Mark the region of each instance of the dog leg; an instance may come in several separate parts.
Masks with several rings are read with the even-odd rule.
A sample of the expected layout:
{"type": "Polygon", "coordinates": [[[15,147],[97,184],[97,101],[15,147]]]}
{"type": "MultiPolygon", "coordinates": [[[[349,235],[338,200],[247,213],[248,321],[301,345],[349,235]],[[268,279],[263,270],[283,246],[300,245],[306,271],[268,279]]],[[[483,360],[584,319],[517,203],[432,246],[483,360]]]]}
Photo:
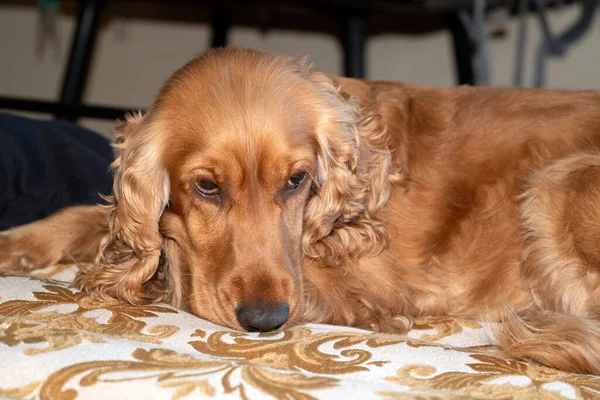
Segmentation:
{"type": "Polygon", "coordinates": [[[523,359],[533,360],[552,367],[568,371],[600,374],[600,249],[598,241],[600,237],[600,153],[580,153],[557,161],[530,178],[530,186],[523,196],[522,217],[527,247],[523,255],[523,277],[529,284],[536,307],[519,314],[509,312],[497,340],[508,355],[523,359]]]}
{"type": "Polygon", "coordinates": [[[533,297],[540,308],[588,317],[600,304],[600,154],[583,153],[562,159],[550,165],[530,179],[530,187],[523,196],[522,214],[527,246],[523,259],[523,276],[531,285],[533,297]]]}
{"type": "Polygon", "coordinates": [[[107,213],[104,207],[98,206],[77,206],[63,209],[42,220],[8,230],[0,233],[0,269],[28,271],[46,267],[59,263],[91,263],[97,255],[101,239],[108,231],[107,213]]]}

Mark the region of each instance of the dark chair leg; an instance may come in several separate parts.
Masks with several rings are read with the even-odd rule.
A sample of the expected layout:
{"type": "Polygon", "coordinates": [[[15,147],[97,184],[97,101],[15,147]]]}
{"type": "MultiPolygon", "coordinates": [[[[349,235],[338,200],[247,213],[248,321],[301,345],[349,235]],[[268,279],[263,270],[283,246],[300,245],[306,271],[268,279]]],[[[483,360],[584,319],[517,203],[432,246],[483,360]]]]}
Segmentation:
{"type": "MultiPolygon", "coordinates": [[[[79,5],[80,7],[75,34],[72,42],[69,59],[65,72],[60,99],[63,103],[76,105],[80,104],[88,75],[90,63],[96,39],[98,28],[99,17],[108,0],[81,0],[79,5]]],[[[57,114],[56,118],[65,118],[65,115],[57,114]]],[[[74,120],[73,116],[65,119],[74,120]]]]}
{"type": "Polygon", "coordinates": [[[232,17],[232,13],[230,9],[222,7],[217,7],[212,10],[211,21],[212,34],[211,43],[211,48],[222,47],[227,46],[227,39],[228,33],[231,23],[232,17]]]}
{"type": "Polygon", "coordinates": [[[473,46],[466,29],[460,20],[457,12],[446,15],[446,23],[452,35],[455,61],[455,65],[457,77],[457,83],[461,85],[465,84],[472,85],[474,84],[474,72],[472,63],[474,51],[473,46]]]}
{"type": "Polygon", "coordinates": [[[347,77],[358,78],[365,78],[365,52],[366,32],[367,18],[363,15],[347,14],[342,21],[342,43],[344,54],[344,72],[347,77]]]}
{"type": "Polygon", "coordinates": [[[546,62],[547,56],[564,56],[569,46],[577,41],[588,32],[589,28],[596,22],[595,13],[599,7],[598,0],[581,0],[581,11],[579,19],[563,33],[559,35],[553,35],[550,28],[545,3],[539,0],[534,2],[536,5],[543,34],[542,42],[538,49],[534,79],[534,87],[543,87],[545,83],[546,62]]]}

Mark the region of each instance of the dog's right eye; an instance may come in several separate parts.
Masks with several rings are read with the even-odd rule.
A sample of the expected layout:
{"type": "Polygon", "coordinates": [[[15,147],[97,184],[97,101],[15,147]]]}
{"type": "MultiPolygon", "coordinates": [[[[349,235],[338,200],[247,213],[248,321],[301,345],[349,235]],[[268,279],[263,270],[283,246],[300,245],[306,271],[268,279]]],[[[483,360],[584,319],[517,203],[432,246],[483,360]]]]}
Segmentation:
{"type": "Polygon", "coordinates": [[[206,179],[201,179],[195,184],[195,188],[198,193],[203,196],[208,197],[212,197],[217,195],[220,193],[220,189],[218,185],[211,181],[206,179]]]}
{"type": "Polygon", "coordinates": [[[304,181],[307,175],[307,173],[305,172],[301,172],[296,174],[289,177],[286,186],[286,190],[291,191],[293,191],[297,189],[304,181]]]}

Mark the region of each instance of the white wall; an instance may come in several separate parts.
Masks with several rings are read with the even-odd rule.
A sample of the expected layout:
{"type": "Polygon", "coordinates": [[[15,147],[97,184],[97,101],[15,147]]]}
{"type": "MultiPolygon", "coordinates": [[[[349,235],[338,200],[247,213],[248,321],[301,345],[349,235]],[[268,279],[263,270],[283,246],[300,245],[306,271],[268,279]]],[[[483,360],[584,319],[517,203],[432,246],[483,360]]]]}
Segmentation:
{"type": "MultiPolygon", "coordinates": [[[[154,94],[165,79],[177,68],[194,56],[206,50],[209,39],[209,29],[206,25],[129,19],[112,19],[100,34],[85,100],[99,104],[147,107],[151,102],[154,94]]],[[[73,17],[61,16],[58,22],[58,46],[48,45],[43,53],[36,51],[37,39],[37,14],[35,8],[0,5],[0,95],[32,96],[45,99],[54,99],[58,94],[74,24],[73,17]]],[[[370,38],[367,47],[367,70],[370,79],[402,80],[407,82],[448,86],[455,84],[450,36],[446,31],[433,34],[413,36],[383,35],[370,38]]],[[[252,29],[234,28],[230,35],[231,45],[260,48],[294,56],[310,55],[317,67],[323,71],[340,74],[342,70],[341,48],[333,36],[300,32],[272,31],[264,33],[252,29]]],[[[576,89],[600,89],[600,21],[597,20],[591,33],[571,49],[567,58],[549,61],[547,71],[547,86],[576,89]]],[[[497,85],[510,85],[513,73],[516,30],[516,21],[512,20],[507,24],[508,32],[506,39],[494,40],[491,46],[492,68],[492,84],[497,85]]],[[[534,50],[539,42],[539,30],[537,20],[530,19],[528,47],[530,52],[526,72],[527,84],[531,81],[534,50]]],[[[564,29],[576,18],[579,10],[573,6],[551,14],[554,29],[564,29]]],[[[83,124],[106,134],[113,123],[107,121],[84,120],[83,124]]]]}

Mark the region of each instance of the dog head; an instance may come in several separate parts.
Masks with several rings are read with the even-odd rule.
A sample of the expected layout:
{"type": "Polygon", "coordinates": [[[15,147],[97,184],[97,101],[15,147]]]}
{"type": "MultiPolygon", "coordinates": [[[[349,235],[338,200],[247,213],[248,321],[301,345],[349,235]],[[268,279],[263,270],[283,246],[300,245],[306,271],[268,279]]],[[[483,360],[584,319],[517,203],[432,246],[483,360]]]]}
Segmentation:
{"type": "Polygon", "coordinates": [[[375,213],[385,205],[400,174],[392,169],[388,139],[378,119],[360,108],[359,102],[341,91],[334,79],[312,69],[308,63],[252,50],[220,49],[192,61],[170,77],[146,115],[131,118],[122,127],[111,208],[111,233],[104,239],[94,273],[80,278],[80,285],[101,295],[116,297],[133,303],[161,298],[161,293],[150,284],[156,275],[161,251],[166,254],[168,288],[172,303],[211,321],[237,329],[268,331],[301,321],[305,306],[303,271],[312,262],[322,267],[338,265],[348,258],[377,254],[386,244],[387,233],[375,213]]]}

